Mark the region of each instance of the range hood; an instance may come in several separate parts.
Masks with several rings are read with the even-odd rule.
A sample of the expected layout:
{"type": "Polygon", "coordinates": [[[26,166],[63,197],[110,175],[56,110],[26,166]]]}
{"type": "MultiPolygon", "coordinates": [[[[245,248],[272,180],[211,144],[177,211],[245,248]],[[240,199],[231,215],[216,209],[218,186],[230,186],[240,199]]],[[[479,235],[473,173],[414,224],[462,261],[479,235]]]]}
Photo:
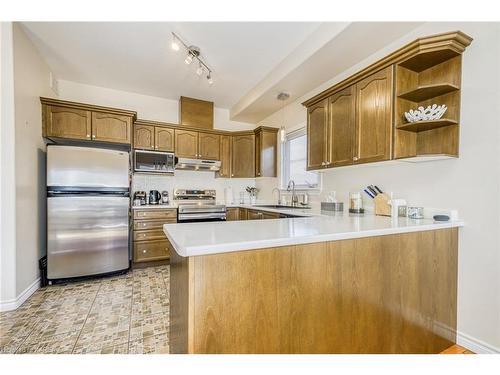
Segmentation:
{"type": "Polygon", "coordinates": [[[207,171],[219,171],[221,166],[221,161],[213,160],[194,159],[186,158],[178,158],[174,169],[180,170],[184,170],[207,171]]]}

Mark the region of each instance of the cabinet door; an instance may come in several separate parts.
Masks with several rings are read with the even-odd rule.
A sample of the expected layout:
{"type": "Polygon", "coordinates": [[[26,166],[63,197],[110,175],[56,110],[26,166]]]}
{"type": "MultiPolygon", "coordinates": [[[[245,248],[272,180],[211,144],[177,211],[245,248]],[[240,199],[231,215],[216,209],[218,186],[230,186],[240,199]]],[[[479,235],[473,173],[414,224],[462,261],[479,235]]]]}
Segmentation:
{"type": "Polygon", "coordinates": [[[134,148],[141,149],[154,149],[154,136],[155,130],[154,126],[146,125],[134,125],[134,148]]]}
{"type": "Polygon", "coordinates": [[[251,210],[247,210],[247,220],[259,220],[263,218],[263,214],[259,211],[251,210]]]}
{"type": "Polygon", "coordinates": [[[155,149],[159,151],[174,151],[174,130],[169,128],[155,127],[155,149]]]}
{"type": "Polygon", "coordinates": [[[341,166],[353,164],[353,144],[355,129],[355,87],[351,86],[335,94],[330,97],[329,112],[330,117],[329,132],[329,146],[327,162],[328,166],[341,166]]]}
{"type": "Polygon", "coordinates": [[[328,99],[326,99],[308,108],[307,119],[307,169],[310,170],[324,168],[326,162],[328,157],[327,152],[328,138],[328,99]]]}
{"type": "Polygon", "coordinates": [[[356,113],[355,150],[354,163],[361,163],[388,160],[390,159],[392,134],[392,83],[393,75],[391,66],[368,77],[356,84],[356,113]]]}
{"type": "Polygon", "coordinates": [[[130,144],[131,138],[131,117],[127,116],[106,113],[92,112],[92,139],[95,140],[115,143],[130,144]]]}
{"type": "Polygon", "coordinates": [[[198,136],[198,157],[202,159],[215,160],[219,160],[220,146],[220,135],[200,132],[198,136]]]}
{"type": "Polygon", "coordinates": [[[277,177],[277,132],[263,129],[256,134],[255,143],[256,141],[256,153],[255,164],[256,168],[255,175],[257,177],[277,177]]]}
{"type": "Polygon", "coordinates": [[[248,218],[248,210],[244,208],[239,208],[239,220],[247,220],[248,218]]]}
{"type": "Polygon", "coordinates": [[[223,135],[220,139],[220,153],[221,167],[218,174],[219,177],[230,177],[231,173],[231,136],[223,135]]]}
{"type": "Polygon", "coordinates": [[[249,135],[238,135],[232,136],[232,162],[231,166],[232,170],[231,177],[243,177],[250,178],[254,177],[255,171],[255,134],[249,135]]]}
{"type": "Polygon", "coordinates": [[[276,219],[280,218],[280,214],[279,213],[267,212],[262,212],[262,219],[276,219]]]}
{"type": "Polygon", "coordinates": [[[198,132],[193,131],[179,130],[175,129],[175,152],[176,156],[180,157],[191,158],[197,158],[198,154],[197,150],[198,142],[198,132]]]}
{"type": "Polygon", "coordinates": [[[237,208],[227,208],[226,216],[226,220],[229,221],[235,221],[239,220],[239,209],[237,208]]]}
{"type": "Polygon", "coordinates": [[[52,106],[46,106],[46,117],[45,132],[47,137],[57,137],[84,140],[91,140],[91,112],[83,110],[62,107],[52,106]]]}

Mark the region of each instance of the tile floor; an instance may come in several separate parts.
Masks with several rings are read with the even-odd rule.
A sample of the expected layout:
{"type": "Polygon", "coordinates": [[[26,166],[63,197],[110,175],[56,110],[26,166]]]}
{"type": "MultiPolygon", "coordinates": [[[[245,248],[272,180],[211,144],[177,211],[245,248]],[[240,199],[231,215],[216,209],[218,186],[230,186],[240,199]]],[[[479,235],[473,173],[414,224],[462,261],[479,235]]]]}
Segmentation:
{"type": "Polygon", "coordinates": [[[21,306],[14,311],[0,313],[0,353],[62,353],[89,354],[110,353],[131,354],[168,353],[169,299],[169,265],[133,270],[123,275],[47,287],[37,291],[21,306]]]}

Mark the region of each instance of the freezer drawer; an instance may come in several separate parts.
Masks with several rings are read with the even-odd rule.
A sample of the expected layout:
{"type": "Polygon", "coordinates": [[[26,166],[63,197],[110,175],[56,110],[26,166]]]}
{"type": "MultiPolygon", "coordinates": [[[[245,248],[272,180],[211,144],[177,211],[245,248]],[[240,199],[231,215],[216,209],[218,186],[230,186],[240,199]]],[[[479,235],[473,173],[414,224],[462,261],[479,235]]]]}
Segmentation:
{"type": "Polygon", "coordinates": [[[47,221],[48,241],[47,245],[48,279],[56,279],[101,274],[129,268],[129,198],[113,196],[60,196],[47,198],[47,221]]]}

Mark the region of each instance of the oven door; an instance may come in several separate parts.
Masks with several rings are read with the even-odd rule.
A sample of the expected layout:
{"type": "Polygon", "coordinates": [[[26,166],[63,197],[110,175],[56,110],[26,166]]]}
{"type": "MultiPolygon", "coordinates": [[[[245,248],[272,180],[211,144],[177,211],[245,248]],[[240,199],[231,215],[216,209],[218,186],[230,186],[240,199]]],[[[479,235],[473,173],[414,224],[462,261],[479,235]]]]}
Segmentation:
{"type": "Polygon", "coordinates": [[[226,221],[226,207],[221,205],[205,205],[181,204],[178,208],[178,222],[184,222],[207,221],[226,221]]]}
{"type": "Polygon", "coordinates": [[[205,222],[222,221],[226,221],[226,214],[224,213],[215,213],[211,214],[203,213],[192,213],[190,214],[178,214],[178,222],[180,223],[193,222],[205,222]]]}

